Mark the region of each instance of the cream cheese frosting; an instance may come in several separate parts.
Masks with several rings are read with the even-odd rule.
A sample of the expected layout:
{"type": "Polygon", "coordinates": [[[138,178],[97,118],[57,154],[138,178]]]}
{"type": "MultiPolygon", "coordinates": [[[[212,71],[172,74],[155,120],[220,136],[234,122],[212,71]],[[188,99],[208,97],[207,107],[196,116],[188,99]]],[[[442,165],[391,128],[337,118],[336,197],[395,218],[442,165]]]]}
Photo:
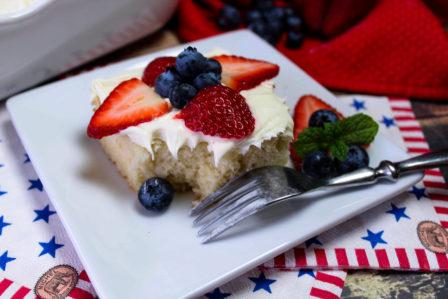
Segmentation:
{"type": "Polygon", "coordinates": [[[0,0],[0,15],[3,14],[7,14],[15,12],[24,9],[28,7],[32,4],[38,0],[0,0]]]}
{"type": "MultiPolygon", "coordinates": [[[[174,117],[180,110],[174,109],[168,113],[151,121],[134,126],[129,127],[116,134],[122,135],[126,135],[135,143],[145,148],[154,158],[154,153],[152,145],[152,141],[156,139],[160,139],[164,141],[172,155],[177,158],[178,149],[184,145],[194,148],[199,142],[207,142],[209,151],[213,152],[215,165],[218,166],[219,162],[224,155],[232,149],[237,148],[244,155],[252,145],[260,148],[263,141],[271,139],[281,133],[288,135],[292,138],[293,122],[288,108],[285,104],[285,100],[275,95],[273,82],[266,81],[252,89],[240,92],[249,106],[255,120],[255,127],[253,133],[248,137],[241,139],[231,139],[215,137],[192,131],[186,127],[183,120],[174,117]]],[[[108,79],[97,79],[92,82],[92,95],[93,99],[98,98],[102,103],[114,88],[123,81],[136,77],[141,79],[143,69],[135,69],[123,73],[108,79]]],[[[154,97],[158,95],[154,91],[154,97]]]]}

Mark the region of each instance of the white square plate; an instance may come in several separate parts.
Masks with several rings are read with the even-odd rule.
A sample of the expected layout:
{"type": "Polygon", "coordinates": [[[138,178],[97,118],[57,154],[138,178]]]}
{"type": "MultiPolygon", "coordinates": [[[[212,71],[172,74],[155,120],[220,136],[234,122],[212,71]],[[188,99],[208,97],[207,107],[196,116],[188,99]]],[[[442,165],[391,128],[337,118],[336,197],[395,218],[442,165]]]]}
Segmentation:
{"type": "MultiPolygon", "coordinates": [[[[91,82],[93,78],[107,78],[125,70],[143,66],[156,57],[177,54],[188,45],[182,46],[118,63],[45,86],[16,96],[7,102],[7,107],[20,137],[46,190],[67,230],[100,298],[173,298],[198,296],[213,289],[302,242],[400,193],[421,179],[420,173],[404,177],[395,183],[382,183],[366,188],[360,188],[318,198],[286,202],[249,218],[214,242],[202,245],[188,214],[193,194],[178,194],[168,211],[158,216],[149,216],[139,204],[136,195],[132,192],[103,152],[98,141],[87,138],[86,127],[92,114],[89,98],[91,82]]],[[[238,55],[270,61],[280,66],[279,76],[275,78],[277,94],[287,99],[287,104],[291,109],[302,94],[313,94],[325,100],[344,114],[353,114],[351,108],[342,104],[329,92],[272,47],[249,31],[237,31],[190,44],[204,52],[218,46],[238,55]]],[[[382,135],[378,135],[369,150],[372,165],[376,166],[380,160],[387,159],[394,161],[407,158],[407,154],[394,145],[382,135]]]]}

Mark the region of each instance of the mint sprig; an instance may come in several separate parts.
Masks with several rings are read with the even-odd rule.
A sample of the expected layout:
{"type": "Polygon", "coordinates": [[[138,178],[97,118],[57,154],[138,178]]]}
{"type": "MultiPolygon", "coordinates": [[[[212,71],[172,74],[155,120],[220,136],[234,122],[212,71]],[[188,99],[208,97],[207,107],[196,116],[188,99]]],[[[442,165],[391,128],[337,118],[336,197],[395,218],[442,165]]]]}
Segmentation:
{"type": "Polygon", "coordinates": [[[309,153],[318,150],[326,152],[326,151],[330,151],[331,155],[341,161],[345,161],[348,153],[348,145],[358,145],[360,146],[370,144],[374,139],[379,129],[378,125],[370,116],[360,113],[332,123],[324,123],[324,128],[318,127],[309,127],[304,130],[297,136],[297,140],[293,143],[293,147],[299,157],[303,158],[309,153]]]}

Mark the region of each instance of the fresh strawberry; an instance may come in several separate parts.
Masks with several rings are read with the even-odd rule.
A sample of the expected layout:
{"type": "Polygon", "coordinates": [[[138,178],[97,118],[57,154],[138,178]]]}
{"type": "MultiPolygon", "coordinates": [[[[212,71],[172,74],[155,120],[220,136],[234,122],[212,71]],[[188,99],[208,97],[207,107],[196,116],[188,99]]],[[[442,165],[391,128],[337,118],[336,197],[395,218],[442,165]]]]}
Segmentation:
{"type": "Polygon", "coordinates": [[[195,132],[201,132],[206,135],[216,136],[223,138],[230,138],[241,139],[250,135],[253,131],[255,127],[255,120],[244,97],[229,87],[218,85],[205,87],[195,96],[190,103],[185,106],[178,115],[179,118],[184,119],[186,127],[195,132]]]}
{"type": "Polygon", "coordinates": [[[162,73],[164,72],[167,67],[174,66],[175,64],[176,57],[158,57],[149,63],[143,72],[142,81],[151,86],[154,86],[156,78],[162,73]]]}
{"type": "Polygon", "coordinates": [[[137,78],[133,78],[119,84],[110,94],[96,111],[92,117],[87,130],[87,135],[92,138],[100,139],[103,137],[114,134],[130,126],[134,126],[144,122],[147,122],[168,112],[170,108],[169,104],[165,101],[143,82],[137,78]]]}
{"type": "Polygon", "coordinates": [[[238,91],[249,89],[254,87],[264,81],[275,77],[279,72],[279,66],[265,61],[258,60],[237,56],[222,55],[213,57],[215,59],[219,61],[222,67],[222,83],[231,88],[238,91]]]}
{"type": "Polygon", "coordinates": [[[340,119],[344,118],[338,111],[320,99],[313,95],[303,95],[298,101],[295,107],[294,114],[294,140],[299,133],[308,127],[308,122],[311,115],[314,112],[322,109],[331,110],[337,114],[340,119]]]}
{"type": "MultiPolygon", "coordinates": [[[[312,113],[318,110],[324,109],[331,110],[337,114],[340,119],[344,118],[337,110],[313,95],[303,95],[298,101],[295,107],[293,121],[294,119],[294,142],[301,132],[308,127],[309,119],[312,113]]],[[[303,159],[297,156],[291,145],[290,148],[291,158],[296,168],[300,170],[303,159]]]]}

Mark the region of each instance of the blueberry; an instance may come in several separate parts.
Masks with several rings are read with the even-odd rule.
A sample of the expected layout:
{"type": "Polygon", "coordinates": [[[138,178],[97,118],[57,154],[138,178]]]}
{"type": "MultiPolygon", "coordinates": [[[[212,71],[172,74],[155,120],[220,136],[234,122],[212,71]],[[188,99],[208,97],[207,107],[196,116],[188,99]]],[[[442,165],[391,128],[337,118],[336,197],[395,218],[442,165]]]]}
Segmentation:
{"type": "Polygon", "coordinates": [[[202,72],[206,64],[206,59],[201,53],[197,51],[197,49],[192,47],[188,47],[177,56],[175,64],[176,69],[181,76],[187,79],[192,79],[202,72]]]}
{"type": "Polygon", "coordinates": [[[299,48],[302,44],[304,39],[304,35],[302,33],[298,32],[290,31],[287,35],[286,46],[289,48],[299,48]]]}
{"type": "Polygon", "coordinates": [[[256,9],[262,11],[266,11],[271,10],[275,8],[275,5],[272,0],[254,0],[254,5],[256,9]]]}
{"type": "Polygon", "coordinates": [[[169,95],[170,89],[174,86],[179,84],[181,80],[181,76],[178,73],[174,67],[168,67],[165,71],[156,78],[155,83],[155,91],[162,97],[167,98],[169,95]]]}
{"type": "Polygon", "coordinates": [[[280,40],[283,30],[283,25],[281,21],[277,20],[273,20],[269,22],[268,21],[269,38],[268,40],[272,41],[271,44],[275,44],[276,43],[280,40]]]}
{"type": "Polygon", "coordinates": [[[218,17],[218,27],[221,29],[225,30],[229,30],[237,28],[239,26],[241,19],[240,14],[236,8],[230,5],[225,5],[220,9],[218,17]]]}
{"type": "Polygon", "coordinates": [[[166,180],[158,177],[154,177],[145,181],[142,185],[139,191],[138,198],[140,202],[147,210],[155,212],[160,212],[164,210],[171,204],[174,194],[174,190],[171,184],[166,180]]]}
{"type": "Polygon", "coordinates": [[[302,172],[307,175],[311,176],[315,178],[326,178],[331,177],[335,169],[334,163],[332,159],[326,154],[320,151],[313,151],[305,156],[302,165],[302,172]]]}
{"type": "Polygon", "coordinates": [[[210,72],[206,73],[203,73],[198,75],[193,81],[193,86],[198,90],[200,90],[208,86],[217,85],[221,84],[219,77],[219,76],[214,73],[210,72]]]}
{"type": "Polygon", "coordinates": [[[350,145],[346,160],[343,162],[336,158],[335,161],[335,166],[338,173],[339,174],[350,172],[357,169],[367,167],[369,163],[369,157],[366,151],[361,147],[357,145],[350,145]]]}
{"type": "Polygon", "coordinates": [[[286,20],[287,30],[292,31],[297,33],[301,31],[302,24],[302,20],[299,16],[295,15],[291,16],[288,16],[286,20]]]}
{"type": "Polygon", "coordinates": [[[265,22],[261,21],[257,21],[250,24],[249,24],[248,28],[261,37],[266,39],[267,36],[268,38],[269,33],[269,29],[267,24],[265,22]]]}
{"type": "Polygon", "coordinates": [[[271,10],[265,11],[263,14],[263,15],[267,22],[274,21],[279,21],[281,22],[284,16],[284,12],[283,8],[279,7],[276,7],[271,10]]]}
{"type": "Polygon", "coordinates": [[[186,105],[193,99],[197,92],[196,88],[189,84],[185,83],[181,83],[177,85],[176,85],[170,90],[169,97],[172,106],[178,109],[182,109],[186,105]]]}
{"type": "Polygon", "coordinates": [[[260,11],[256,10],[252,10],[247,12],[245,18],[246,24],[250,24],[257,21],[261,21],[263,17],[262,13],[260,11]]]}
{"type": "Polygon", "coordinates": [[[220,63],[216,60],[211,58],[207,58],[206,61],[205,68],[204,66],[203,72],[206,73],[211,72],[217,74],[219,78],[219,80],[221,79],[220,77],[222,72],[222,68],[220,63]]]}
{"type": "Polygon", "coordinates": [[[323,109],[313,112],[310,117],[308,125],[311,127],[324,127],[324,123],[328,122],[329,123],[333,123],[339,120],[339,118],[333,111],[324,109],[323,109]]]}
{"type": "Polygon", "coordinates": [[[283,12],[284,18],[287,18],[291,16],[295,15],[295,12],[293,8],[288,6],[284,6],[286,7],[283,7],[283,12]]]}

